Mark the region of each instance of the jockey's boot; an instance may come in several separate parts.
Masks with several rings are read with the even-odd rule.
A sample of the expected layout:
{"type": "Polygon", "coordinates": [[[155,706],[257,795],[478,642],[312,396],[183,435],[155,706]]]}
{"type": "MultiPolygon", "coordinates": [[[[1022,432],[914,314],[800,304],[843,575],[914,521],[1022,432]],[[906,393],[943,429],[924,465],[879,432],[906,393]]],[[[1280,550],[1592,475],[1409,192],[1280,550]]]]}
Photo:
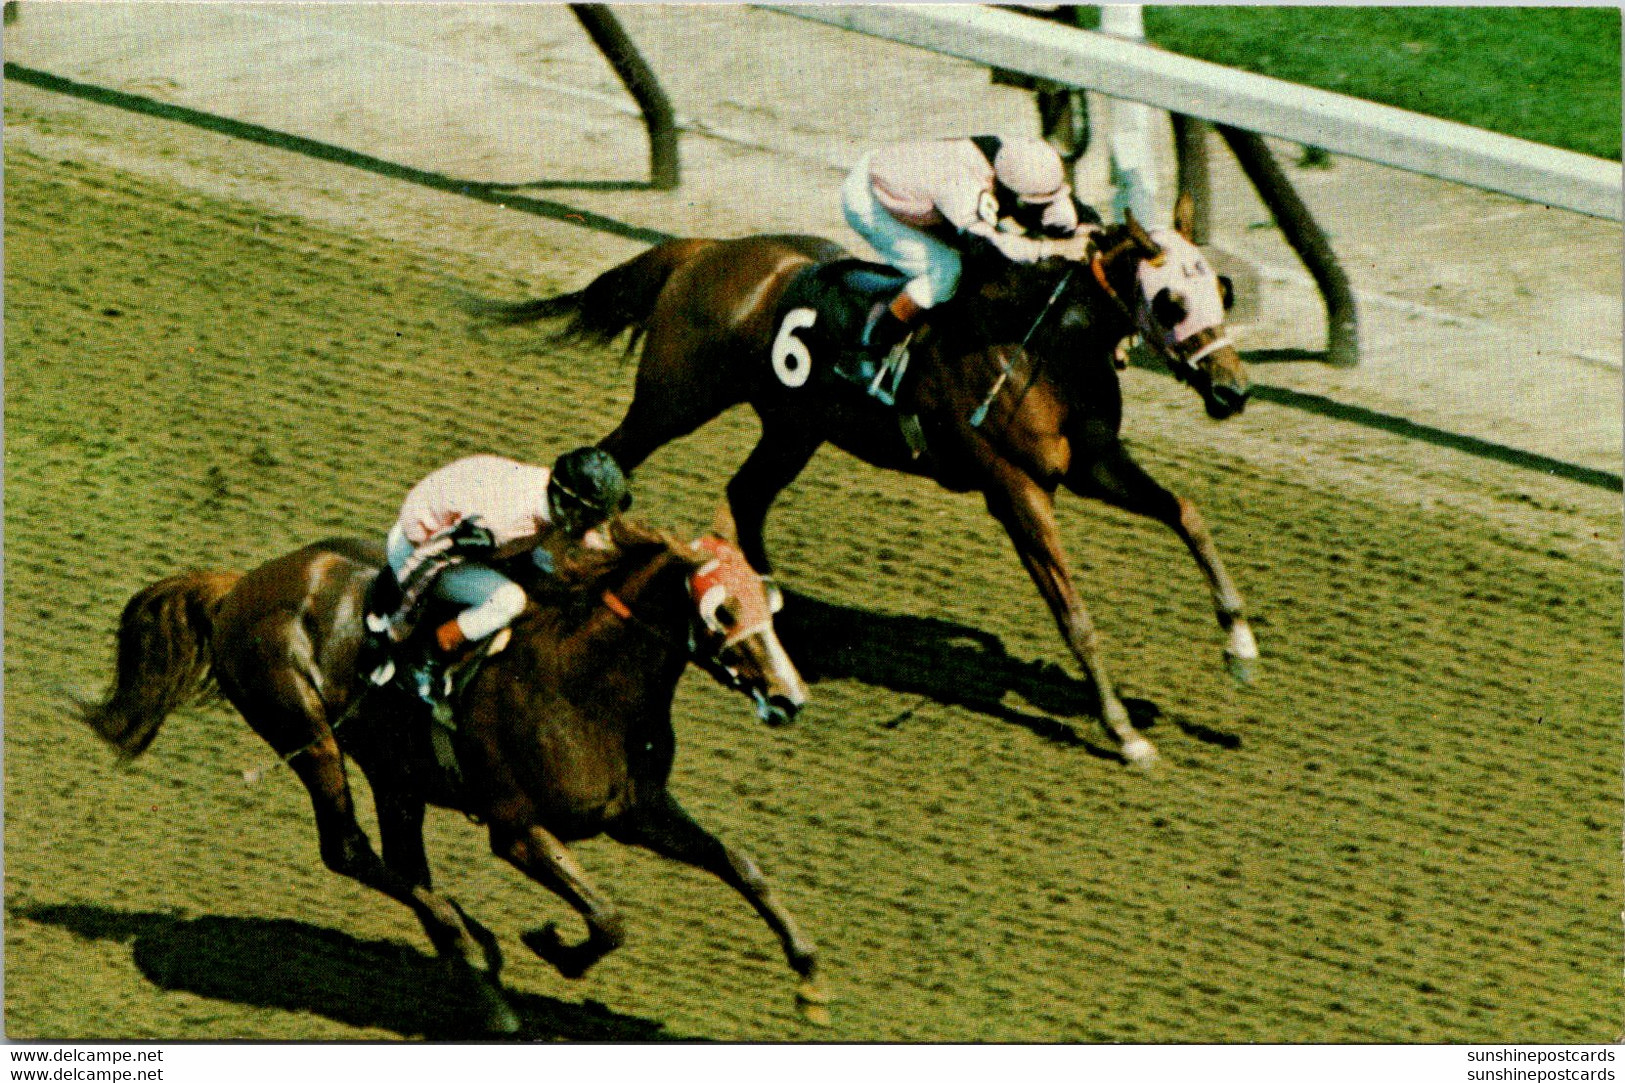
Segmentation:
{"type": "Polygon", "coordinates": [[[908,344],[914,325],[925,311],[905,289],[885,308],[877,307],[865,329],[863,343],[873,357],[884,356],[868,387],[869,394],[887,405],[892,405],[909,359],[908,344]]]}
{"type": "Polygon", "coordinates": [[[450,691],[449,671],[465,652],[468,641],[454,618],[435,629],[432,643],[411,665],[408,675],[410,686],[424,702],[437,711],[446,706],[450,691]]]}

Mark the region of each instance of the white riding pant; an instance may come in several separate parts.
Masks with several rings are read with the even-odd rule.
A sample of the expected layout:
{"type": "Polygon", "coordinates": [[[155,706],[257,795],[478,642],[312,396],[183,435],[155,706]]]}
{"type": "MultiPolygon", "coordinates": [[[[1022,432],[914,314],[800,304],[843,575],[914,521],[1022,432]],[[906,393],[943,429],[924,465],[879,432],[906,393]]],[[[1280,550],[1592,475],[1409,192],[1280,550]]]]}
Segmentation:
{"type": "Polygon", "coordinates": [[[842,188],[842,203],[846,221],[889,263],[911,277],[905,290],[921,308],[930,308],[952,296],[961,275],[962,263],[960,254],[948,245],[923,231],[899,221],[875,199],[870,178],[870,156],[865,155],[850,173],[842,188]]]}
{"type": "MultiPolygon", "coordinates": [[[[469,607],[457,616],[456,621],[466,639],[473,641],[484,639],[510,624],[524,609],[527,597],[521,587],[494,569],[478,564],[460,564],[443,571],[436,580],[433,589],[435,596],[469,607]]],[[[398,578],[401,569],[414,552],[414,547],[397,525],[390,530],[386,545],[387,560],[398,578]]]]}

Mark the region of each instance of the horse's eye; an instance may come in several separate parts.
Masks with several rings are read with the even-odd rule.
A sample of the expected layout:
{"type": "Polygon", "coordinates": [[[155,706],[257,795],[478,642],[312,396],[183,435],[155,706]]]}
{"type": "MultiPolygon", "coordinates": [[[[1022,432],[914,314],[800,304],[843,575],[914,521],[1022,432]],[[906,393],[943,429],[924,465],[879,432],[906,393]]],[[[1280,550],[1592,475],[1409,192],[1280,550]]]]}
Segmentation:
{"type": "Polygon", "coordinates": [[[1163,289],[1154,298],[1152,304],[1152,314],[1159,325],[1165,328],[1173,328],[1184,319],[1187,311],[1183,298],[1169,289],[1163,289]]]}

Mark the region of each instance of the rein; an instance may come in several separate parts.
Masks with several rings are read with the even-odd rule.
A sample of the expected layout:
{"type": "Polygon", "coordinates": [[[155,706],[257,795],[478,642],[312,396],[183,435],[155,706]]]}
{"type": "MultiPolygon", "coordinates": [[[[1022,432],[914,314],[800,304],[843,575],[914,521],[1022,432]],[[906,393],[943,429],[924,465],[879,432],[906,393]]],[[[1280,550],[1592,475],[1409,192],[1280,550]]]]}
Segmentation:
{"type": "MultiPolygon", "coordinates": [[[[638,616],[627,603],[611,590],[601,591],[600,599],[608,610],[618,618],[671,648],[682,652],[689,662],[730,688],[744,689],[744,682],[735,671],[714,656],[700,655],[692,624],[687,642],[683,643],[638,616]]],[[[752,699],[760,699],[760,694],[752,692],[752,699]]]]}
{"type": "Polygon", "coordinates": [[[601,592],[600,599],[608,610],[618,618],[668,646],[681,649],[693,660],[695,647],[692,636],[687,644],[683,644],[662,630],[638,616],[623,599],[608,588],[601,592]]]}
{"type": "MultiPolygon", "coordinates": [[[[999,356],[1001,371],[984,400],[970,415],[969,423],[972,428],[979,428],[986,419],[992,403],[1013,372],[1003,353],[999,356]]],[[[1067,269],[1017,348],[1024,352],[1028,343],[1042,324],[1070,281],[1076,266],[1067,269]]],[[[1044,359],[1040,358],[1038,363],[1032,370],[1018,399],[1026,394],[1036,380],[1042,369],[1044,359]]]]}
{"type": "Polygon", "coordinates": [[[1091,257],[1089,264],[1092,272],[1097,282],[1105,293],[1115,304],[1122,315],[1132,323],[1137,323],[1132,312],[1116,290],[1110,283],[1105,270],[1105,258],[1097,249],[1091,257]]]}

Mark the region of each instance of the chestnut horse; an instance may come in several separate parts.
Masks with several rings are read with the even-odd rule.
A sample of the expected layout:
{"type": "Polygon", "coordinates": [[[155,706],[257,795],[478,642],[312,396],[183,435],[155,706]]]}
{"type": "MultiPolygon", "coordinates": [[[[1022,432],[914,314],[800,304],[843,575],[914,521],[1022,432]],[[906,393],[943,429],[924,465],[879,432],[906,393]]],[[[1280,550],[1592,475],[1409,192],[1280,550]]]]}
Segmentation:
{"type": "Polygon", "coordinates": [[[956,297],[928,313],[912,341],[908,378],[899,390],[897,410],[917,423],[912,443],[899,432],[898,416],[856,387],[830,377],[802,338],[821,324],[810,308],[790,309],[781,301],[799,277],[845,253],[830,242],[802,236],[762,236],[733,240],[680,239],[662,243],[568,295],[480,308],[490,320],[506,323],[565,318],[559,336],[606,344],[627,330],[644,342],[632,403],[620,425],[599,443],[629,472],[659,448],[745,401],[761,418],[762,437],[726,488],[727,500],[741,548],[757,570],[772,574],[762,537],[766,514],[772,502],[826,441],[878,467],[928,476],[951,491],[979,490],[1005,530],[1100,697],[1103,719],[1128,762],[1149,767],[1156,750],[1133,726],[1106,670],[1098,634],[1071,581],[1054,513],[1053,494],[1061,487],[1161,521],[1183,539],[1209,583],[1232,672],[1246,680],[1258,652],[1242,603],[1196,506],[1159,485],[1130,457],[1120,440],[1122,398],[1115,361],[1124,338],[1139,333],[1176,374],[1199,391],[1212,418],[1239,413],[1250,393],[1246,371],[1225,330],[1223,284],[1190,241],[1192,205],[1182,196],[1173,229],[1147,232],[1132,220],[1095,232],[1090,263],[1050,260],[1024,267],[990,254],[968,255],[956,297]]]}
{"type": "Polygon", "coordinates": [[[828,1019],[815,953],[750,856],[724,844],[689,817],[666,789],[676,749],[670,710],[678,681],[690,661],[747,694],[777,700],[789,714],[805,700],[805,687],[773,634],[767,589],[735,548],[711,536],[691,547],[616,519],[614,551],[566,555],[555,578],[521,559],[503,567],[531,595],[505,649],[488,656],[456,701],[453,743],[459,768],[455,776],[437,765],[424,705],[393,686],[371,690],[355,673],[367,589],[384,560],[378,548],[341,540],[314,544],[244,574],[196,571],[167,578],[135,594],[122,613],[115,680],[105,700],[85,711],[87,722],[127,759],[144,752],[167,714],[214,685],[287,763],[310,792],[325,865],[410,907],[451,971],[469,985],[488,1029],[513,1033],[520,1023],[500,992],[501,955],[490,935],[433,887],[421,832],[427,803],[458,809],[487,825],[491,850],[577,909],[588,927],[585,941],[567,945],[551,924],[525,935],[524,942],[567,977],[577,977],[624,939],[622,918],[588,879],[564,843],[603,834],[711,872],[743,895],[775,933],[800,981],[797,998],[809,1020],[828,1019]],[[374,790],[383,858],[357,823],[344,757],[353,757],[374,790]]]}

